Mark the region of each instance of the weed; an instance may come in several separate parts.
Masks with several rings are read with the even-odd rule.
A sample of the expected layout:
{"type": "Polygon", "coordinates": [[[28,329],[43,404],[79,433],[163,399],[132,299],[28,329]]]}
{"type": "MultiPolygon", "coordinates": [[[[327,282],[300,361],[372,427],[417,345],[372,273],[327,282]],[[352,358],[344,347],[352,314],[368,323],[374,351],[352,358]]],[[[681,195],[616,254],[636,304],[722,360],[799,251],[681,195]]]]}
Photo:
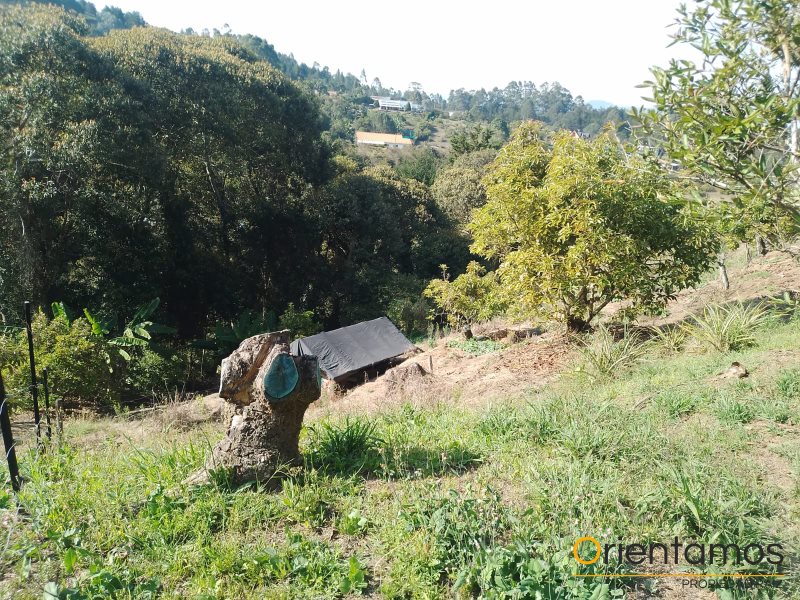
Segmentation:
{"type": "Polygon", "coordinates": [[[448,342],[447,346],[451,348],[457,348],[473,356],[477,356],[487,354],[501,350],[507,346],[505,343],[488,339],[486,340],[478,340],[473,338],[468,340],[452,340],[448,342]]]}
{"type": "Polygon", "coordinates": [[[336,424],[325,422],[318,426],[308,427],[311,434],[311,450],[308,461],[316,467],[328,472],[339,473],[350,473],[369,472],[375,470],[379,462],[378,450],[384,445],[383,440],[376,435],[376,425],[360,418],[346,418],[342,424],[336,424]]]}
{"type": "Polygon", "coordinates": [[[754,418],[755,414],[753,407],[748,401],[734,395],[728,394],[721,394],[713,406],[713,412],[720,421],[729,424],[742,424],[750,422],[754,418]]]}
{"type": "Polygon", "coordinates": [[[707,348],[720,352],[728,352],[740,350],[753,345],[756,341],[755,333],[758,328],[765,324],[769,316],[766,306],[761,303],[755,305],[747,306],[740,303],[725,305],[711,305],[706,307],[702,316],[695,317],[692,323],[685,326],[686,332],[707,348]]]}
{"type": "Polygon", "coordinates": [[[791,401],[795,401],[800,400],[800,369],[794,369],[781,372],[776,383],[777,392],[780,398],[791,401]]]}
{"type": "Polygon", "coordinates": [[[687,335],[685,330],[676,326],[669,326],[661,328],[656,327],[652,328],[653,336],[653,341],[662,348],[668,354],[674,355],[682,351],[686,343],[687,335]]]}
{"type": "Polygon", "coordinates": [[[617,342],[608,328],[601,326],[589,343],[585,343],[581,351],[583,362],[578,371],[596,380],[602,380],[620,372],[640,360],[646,352],[647,346],[639,333],[626,331],[622,339],[617,342]]]}
{"type": "Polygon", "coordinates": [[[697,397],[690,393],[683,392],[678,390],[669,390],[657,395],[654,399],[654,405],[664,411],[672,418],[677,418],[694,412],[698,405],[698,401],[697,397]]]}

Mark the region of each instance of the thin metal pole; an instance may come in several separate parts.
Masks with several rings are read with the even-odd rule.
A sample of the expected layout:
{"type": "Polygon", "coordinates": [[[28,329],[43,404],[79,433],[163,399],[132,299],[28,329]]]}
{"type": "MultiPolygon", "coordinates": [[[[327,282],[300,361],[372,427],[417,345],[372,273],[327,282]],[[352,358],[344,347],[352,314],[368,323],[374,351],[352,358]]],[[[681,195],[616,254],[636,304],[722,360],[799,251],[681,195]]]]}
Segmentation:
{"type": "Polygon", "coordinates": [[[31,383],[30,390],[32,395],[34,415],[35,430],[37,442],[40,442],[40,416],[38,400],[38,389],[35,365],[33,334],[32,330],[31,305],[29,301],[24,301],[24,308],[27,334],[29,353],[29,358],[31,377],[31,383]]]}
{"type": "Polygon", "coordinates": [[[0,375],[0,427],[2,434],[11,482],[13,491],[19,491],[20,487],[20,479],[9,415],[8,404],[6,399],[5,390],[1,372],[0,375]]]}
{"type": "Polygon", "coordinates": [[[48,376],[48,369],[46,366],[42,371],[44,399],[46,427],[47,427],[46,432],[47,439],[50,440],[52,436],[50,413],[49,393],[48,376]]]}

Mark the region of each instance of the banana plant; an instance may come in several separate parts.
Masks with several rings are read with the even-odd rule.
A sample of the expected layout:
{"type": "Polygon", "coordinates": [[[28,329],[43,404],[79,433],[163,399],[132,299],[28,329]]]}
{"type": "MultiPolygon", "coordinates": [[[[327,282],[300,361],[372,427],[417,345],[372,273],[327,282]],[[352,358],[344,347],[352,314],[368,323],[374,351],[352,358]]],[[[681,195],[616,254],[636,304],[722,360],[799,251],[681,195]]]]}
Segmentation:
{"type": "MultiPolygon", "coordinates": [[[[121,335],[110,338],[107,343],[116,347],[119,354],[126,361],[131,361],[131,356],[128,349],[135,347],[146,347],[150,344],[153,334],[174,334],[176,329],[153,322],[150,318],[160,304],[160,299],[156,298],[139,308],[124,328],[121,335]]],[[[97,337],[108,337],[116,327],[116,320],[102,317],[91,312],[88,308],[84,308],[83,313],[90,325],[92,334],[97,337]]],[[[63,302],[55,302],[50,305],[55,318],[62,317],[69,323],[73,320],[71,312],[63,302]]]]}
{"type": "Polygon", "coordinates": [[[258,334],[273,331],[277,328],[277,320],[274,313],[270,311],[264,318],[249,310],[245,310],[238,316],[237,320],[229,323],[218,322],[215,326],[213,338],[195,341],[194,345],[199,348],[213,350],[221,356],[226,356],[236,349],[243,340],[258,334]]]}

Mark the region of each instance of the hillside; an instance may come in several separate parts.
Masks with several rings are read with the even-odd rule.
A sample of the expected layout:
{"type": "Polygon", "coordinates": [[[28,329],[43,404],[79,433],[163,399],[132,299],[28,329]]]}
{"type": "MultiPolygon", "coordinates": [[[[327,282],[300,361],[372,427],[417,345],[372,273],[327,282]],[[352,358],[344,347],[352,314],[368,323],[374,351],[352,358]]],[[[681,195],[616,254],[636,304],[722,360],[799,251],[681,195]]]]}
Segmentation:
{"type": "MultiPolygon", "coordinates": [[[[337,597],[444,598],[453,590],[497,593],[517,587],[552,598],[610,598],[618,589],[627,598],[711,598],[714,594],[669,576],[687,569],[664,563],[652,568],[664,575],[646,580],[646,591],[633,592],[634,578],[576,578],[572,572],[593,574],[570,558],[574,539],[589,534],[603,541],[720,540],[726,543],[780,543],[790,560],[781,569],[790,576],[762,589],[777,598],[795,598],[800,591],[796,558],[800,542],[800,322],[796,308],[792,319],[774,319],[759,326],[753,346],[730,352],[707,351],[690,337],[686,351],[676,354],[657,342],[629,366],[619,366],[610,378],[575,375],[580,358],[551,335],[472,358],[442,339],[413,359],[423,365],[433,356],[435,386],[406,389],[393,398],[378,381],[322,402],[310,413],[302,444],[306,468],[283,481],[279,491],[231,490],[220,484],[189,490],[180,482],[199,465],[223,427],[201,404],[189,411],[185,405],[106,420],[82,419],[68,421],[63,448],[36,459],[29,447],[22,452],[22,469],[28,482],[17,500],[6,492],[0,498],[0,516],[10,537],[0,560],[0,592],[19,598],[40,598],[44,587],[62,595],[72,586],[100,598],[124,588],[130,597],[243,598],[337,597]],[[734,360],[750,372],[745,379],[721,377],[734,360]]],[[[797,281],[800,268],[794,258],[776,252],[733,271],[729,300],[747,300],[797,281]]],[[[718,284],[712,282],[684,294],[672,307],[700,306],[718,284]]],[[[753,597],[743,587],[734,588],[732,598],[753,597]]],[[[643,568],[613,564],[612,571],[643,568]]]]}

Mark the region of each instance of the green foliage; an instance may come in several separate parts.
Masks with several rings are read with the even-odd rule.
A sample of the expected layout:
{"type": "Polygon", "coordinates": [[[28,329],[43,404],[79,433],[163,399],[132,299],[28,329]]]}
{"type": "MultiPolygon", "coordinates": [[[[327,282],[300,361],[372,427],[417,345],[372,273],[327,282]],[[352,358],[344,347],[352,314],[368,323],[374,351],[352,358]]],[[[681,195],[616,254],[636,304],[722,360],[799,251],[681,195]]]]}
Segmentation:
{"type": "Polygon", "coordinates": [[[496,132],[492,127],[478,123],[453,134],[450,139],[452,153],[456,156],[493,148],[498,148],[502,143],[495,140],[496,132]]]}
{"type": "Polygon", "coordinates": [[[471,565],[460,572],[454,588],[463,589],[475,596],[492,600],[526,598],[546,598],[554,600],[580,599],[585,600],[607,600],[625,597],[620,583],[610,584],[599,578],[577,578],[572,575],[577,571],[583,572],[586,567],[577,568],[569,552],[555,550],[545,544],[519,536],[507,545],[498,545],[478,550],[471,565]]]}
{"type": "MultiPolygon", "coordinates": [[[[319,138],[324,125],[314,100],[231,38],[179,35],[157,28],[135,28],[96,38],[83,38],[83,23],[53,7],[0,7],[0,133],[10,142],[0,147],[0,213],[5,222],[17,224],[0,232],[4,271],[0,286],[3,313],[14,315],[25,298],[43,306],[57,297],[74,306],[91,306],[100,314],[131,314],[148,299],[160,297],[165,321],[176,324],[183,339],[199,336],[207,318],[231,318],[247,307],[283,306],[309,291],[309,271],[316,274],[319,212],[310,212],[301,200],[310,185],[326,178],[328,149],[319,138]],[[298,263],[311,266],[308,273],[297,268],[298,263]]],[[[133,331],[125,343],[143,337],[133,331]]]]}
{"type": "Polygon", "coordinates": [[[629,300],[628,314],[661,309],[678,290],[696,283],[711,262],[717,245],[709,224],[687,215],[679,191],[655,164],[625,153],[611,132],[589,142],[565,133],[557,135],[551,147],[541,124],[529,123],[521,125],[496,159],[485,180],[488,202],[475,212],[470,227],[474,237],[473,251],[500,264],[495,276],[499,283],[496,294],[515,314],[558,319],[574,331],[585,330],[596,315],[613,300],[629,300]]]}
{"type": "Polygon", "coordinates": [[[280,329],[290,329],[294,338],[309,336],[320,332],[322,328],[314,319],[314,311],[310,310],[302,311],[295,308],[294,303],[289,303],[285,311],[281,315],[278,322],[280,329]]]}
{"type": "Polygon", "coordinates": [[[376,435],[376,425],[360,418],[346,418],[344,422],[340,424],[325,422],[310,428],[312,438],[311,445],[310,461],[317,468],[335,473],[356,473],[373,471],[377,465],[378,451],[384,443],[382,439],[376,435]]]}
{"type": "Polygon", "coordinates": [[[713,406],[713,412],[721,422],[728,424],[742,424],[750,422],[755,416],[751,403],[732,394],[721,394],[713,406]]]}
{"type": "Polygon", "coordinates": [[[787,217],[797,215],[797,157],[796,121],[800,107],[800,41],[795,3],[787,0],[745,1],[733,3],[726,0],[704,0],[680,9],[672,43],[687,46],[700,53],[699,60],[671,60],[668,66],[652,68],[653,80],[642,84],[650,89],[655,109],[633,113],[643,126],[640,136],[645,143],[664,150],[669,158],[678,162],[686,174],[700,183],[713,186],[730,196],[723,209],[731,216],[729,234],[741,239],[756,234],[779,239],[791,224],[787,217]]]}
{"type": "Polygon", "coordinates": [[[756,342],[756,331],[765,323],[769,316],[767,308],[764,304],[746,305],[739,303],[732,303],[725,305],[710,305],[705,308],[702,316],[694,317],[685,328],[688,334],[710,350],[721,352],[737,351],[752,345],[756,342]]]}
{"type": "Polygon", "coordinates": [[[470,221],[473,210],[483,205],[486,201],[485,189],[482,182],[483,174],[482,170],[467,167],[451,166],[438,173],[431,190],[435,200],[442,210],[451,218],[459,223],[466,223],[470,221]]]}
{"type": "Polygon", "coordinates": [[[449,222],[436,207],[426,186],[420,182],[400,178],[387,167],[360,170],[344,170],[316,192],[314,201],[323,216],[322,245],[325,266],[323,279],[328,284],[314,293],[310,303],[327,307],[326,328],[331,324],[350,323],[384,314],[399,300],[414,303],[426,280],[434,277],[443,258],[458,268],[464,268],[468,254],[466,238],[450,228],[449,222]]]}
{"type": "Polygon", "coordinates": [[[687,335],[686,329],[679,326],[667,326],[665,327],[655,327],[652,329],[654,342],[662,347],[665,352],[669,354],[676,354],[682,351],[686,343],[687,335]]]}
{"type": "Polygon", "coordinates": [[[581,350],[583,364],[578,371],[595,379],[606,379],[619,373],[634,364],[644,356],[648,349],[648,345],[638,331],[625,331],[621,339],[616,340],[613,333],[606,326],[601,326],[589,341],[585,342],[584,346],[581,350]]]}
{"type": "Polygon", "coordinates": [[[489,340],[477,340],[472,338],[467,340],[452,340],[447,343],[448,347],[457,348],[474,356],[477,356],[498,351],[506,347],[505,343],[499,341],[489,340]]]}
{"type": "Polygon", "coordinates": [[[437,172],[442,161],[435,151],[428,147],[423,147],[419,148],[414,148],[410,154],[406,153],[402,156],[395,169],[396,172],[402,177],[416,180],[429,186],[432,185],[437,176],[437,172]]]}
{"type": "Polygon", "coordinates": [[[786,400],[796,400],[800,399],[800,370],[796,369],[791,369],[781,373],[777,383],[777,389],[780,396],[786,400]]]}
{"type": "MultiPolygon", "coordinates": [[[[117,354],[105,339],[94,335],[90,323],[81,317],[69,323],[63,315],[50,320],[40,310],[34,317],[32,325],[34,340],[34,347],[38,369],[47,368],[52,396],[63,398],[66,403],[88,406],[111,406],[118,400],[123,383],[120,376],[122,366],[116,358],[117,354]]],[[[13,402],[18,406],[27,406],[30,401],[30,374],[28,360],[27,338],[24,329],[13,333],[0,336],[0,357],[5,368],[4,379],[13,402]]]]}
{"type": "Polygon", "coordinates": [[[242,311],[236,320],[228,323],[218,322],[215,326],[213,336],[208,339],[194,341],[194,345],[200,348],[214,350],[219,357],[224,357],[230,354],[247,338],[264,333],[277,330],[278,322],[273,312],[268,313],[263,318],[250,310],[242,311]]]}
{"type": "Polygon", "coordinates": [[[424,292],[425,296],[432,299],[438,305],[440,314],[445,317],[451,325],[458,326],[488,319],[502,312],[506,305],[497,296],[498,279],[495,272],[486,273],[486,269],[477,262],[472,261],[467,266],[466,272],[450,282],[446,266],[442,264],[442,278],[431,281],[424,292]]]}

